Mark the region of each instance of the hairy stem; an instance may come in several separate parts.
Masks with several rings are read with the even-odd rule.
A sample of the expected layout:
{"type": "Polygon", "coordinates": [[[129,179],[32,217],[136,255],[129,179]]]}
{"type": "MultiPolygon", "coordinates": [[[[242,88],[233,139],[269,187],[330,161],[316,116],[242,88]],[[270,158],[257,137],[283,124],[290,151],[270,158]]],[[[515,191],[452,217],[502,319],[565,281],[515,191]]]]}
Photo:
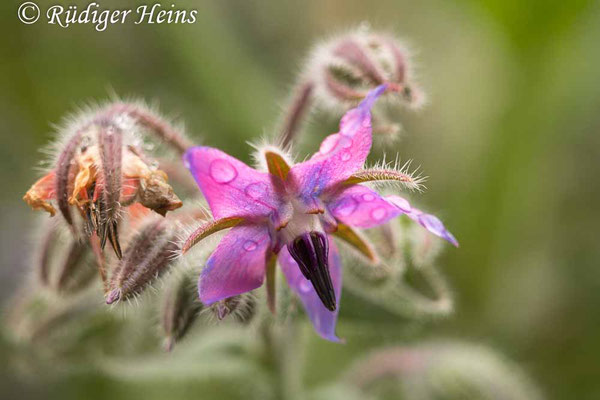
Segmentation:
{"type": "Polygon", "coordinates": [[[134,108],[129,113],[141,122],[140,123],[148,128],[157,136],[171,146],[182,156],[188,148],[192,145],[190,141],[179,133],[174,127],[152,114],[138,108],[134,108]]]}
{"type": "Polygon", "coordinates": [[[303,353],[301,337],[301,330],[294,316],[289,314],[281,324],[274,324],[266,320],[262,321],[260,330],[264,344],[265,353],[265,357],[270,369],[273,371],[274,383],[274,389],[276,393],[276,398],[283,400],[297,400],[303,398],[302,383],[302,363],[301,354],[303,353]]]}
{"type": "Polygon", "coordinates": [[[157,137],[169,145],[181,155],[189,148],[192,144],[186,137],[173,126],[146,108],[132,103],[117,103],[106,110],[105,115],[110,116],[117,114],[127,114],[147,129],[157,137]]]}
{"type": "Polygon", "coordinates": [[[280,142],[283,148],[288,147],[289,145],[297,134],[302,120],[305,116],[310,106],[312,93],[314,88],[314,83],[310,81],[299,84],[297,92],[285,114],[284,126],[280,136],[280,142]]]}

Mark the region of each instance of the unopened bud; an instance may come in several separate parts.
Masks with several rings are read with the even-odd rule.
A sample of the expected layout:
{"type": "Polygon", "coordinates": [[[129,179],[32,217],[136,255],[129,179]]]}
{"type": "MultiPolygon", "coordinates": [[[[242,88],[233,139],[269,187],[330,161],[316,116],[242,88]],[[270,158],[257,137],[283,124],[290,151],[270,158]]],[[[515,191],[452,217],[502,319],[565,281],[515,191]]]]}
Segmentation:
{"type": "Polygon", "coordinates": [[[231,315],[237,321],[245,323],[250,321],[255,314],[256,300],[253,294],[249,293],[234,296],[217,302],[210,306],[210,308],[214,315],[218,320],[222,320],[231,315]]]}
{"type": "Polygon", "coordinates": [[[151,217],[130,240],[123,256],[112,273],[106,299],[107,304],[111,304],[119,300],[125,300],[140,293],[171,266],[178,247],[176,240],[176,229],[169,225],[168,221],[151,217]]]}
{"type": "Polygon", "coordinates": [[[326,105],[347,109],[355,105],[366,96],[369,91],[384,83],[389,85],[387,98],[398,99],[411,106],[418,106],[422,101],[422,95],[414,82],[406,49],[391,35],[369,31],[361,27],[360,29],[337,37],[320,45],[314,50],[312,60],[309,64],[308,73],[315,83],[315,94],[326,105]]]}
{"type": "Polygon", "coordinates": [[[185,271],[175,275],[171,281],[165,293],[163,300],[161,320],[162,329],[165,336],[164,343],[165,350],[171,351],[175,343],[179,341],[187,332],[197,317],[202,308],[202,304],[198,298],[195,277],[185,271]]]}
{"type": "Polygon", "coordinates": [[[366,396],[377,391],[379,385],[387,383],[389,389],[390,378],[399,380],[403,385],[394,386],[398,392],[390,393],[392,397],[438,399],[476,398],[481,399],[541,399],[542,397],[538,390],[524,373],[513,363],[489,349],[482,346],[452,342],[434,342],[411,347],[394,347],[382,349],[373,353],[355,364],[346,378],[347,384],[360,388],[366,396]]]}
{"type": "Polygon", "coordinates": [[[74,293],[86,287],[92,280],[96,274],[93,264],[93,255],[88,244],[75,238],[54,220],[43,226],[42,238],[38,245],[36,261],[39,281],[44,287],[63,293],[74,293]]]}
{"type": "Polygon", "coordinates": [[[437,257],[442,249],[444,242],[420,226],[411,223],[409,226],[405,226],[403,234],[405,235],[408,242],[407,245],[408,254],[410,255],[410,260],[414,266],[418,268],[427,265],[431,265],[437,257]]]}

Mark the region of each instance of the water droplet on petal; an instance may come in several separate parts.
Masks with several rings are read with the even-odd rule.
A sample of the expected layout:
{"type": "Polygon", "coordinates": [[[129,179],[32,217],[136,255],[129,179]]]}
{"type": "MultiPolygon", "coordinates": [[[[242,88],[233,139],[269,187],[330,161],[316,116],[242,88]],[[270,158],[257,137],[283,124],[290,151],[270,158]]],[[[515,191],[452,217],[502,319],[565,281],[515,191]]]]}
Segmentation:
{"type": "Polygon", "coordinates": [[[371,202],[371,201],[375,200],[375,196],[374,195],[370,193],[367,193],[362,195],[362,199],[367,202],[371,202]]]}
{"type": "Polygon", "coordinates": [[[407,200],[403,198],[396,196],[394,196],[388,199],[393,205],[394,205],[399,208],[402,212],[406,213],[410,213],[412,208],[407,200]]]}
{"type": "Polygon", "coordinates": [[[320,146],[319,150],[321,154],[327,154],[334,150],[337,144],[339,139],[339,135],[331,135],[324,139],[320,146]]]}
{"type": "Polygon", "coordinates": [[[149,151],[153,151],[155,147],[156,146],[152,143],[146,143],[143,145],[144,149],[144,150],[149,151]]]}
{"type": "Polygon", "coordinates": [[[256,242],[252,240],[247,240],[244,244],[243,246],[244,250],[250,252],[256,250],[256,249],[258,246],[257,242],[256,242]]]}
{"type": "Polygon", "coordinates": [[[342,148],[347,149],[351,148],[353,144],[353,142],[351,138],[344,136],[342,136],[340,141],[341,145],[342,148]]]}
{"type": "Polygon", "coordinates": [[[306,293],[310,292],[311,288],[311,284],[307,280],[303,280],[299,285],[299,289],[302,293],[306,293]]]}
{"type": "Polygon", "coordinates": [[[341,161],[346,161],[350,160],[351,156],[352,155],[348,152],[344,152],[346,153],[343,153],[341,159],[343,160],[341,161]]]}
{"type": "Polygon", "coordinates": [[[245,190],[245,194],[249,197],[255,200],[258,200],[264,198],[268,191],[268,186],[266,183],[262,182],[257,182],[251,184],[247,186],[245,190]]]}
{"type": "Polygon", "coordinates": [[[378,208],[372,210],[370,214],[374,221],[380,221],[384,219],[387,215],[387,211],[386,209],[382,207],[378,207],[378,208]]]}
{"type": "Polygon", "coordinates": [[[223,184],[228,183],[234,180],[237,176],[237,171],[228,161],[220,159],[212,161],[209,167],[209,173],[211,177],[215,182],[223,184]]]}
{"type": "Polygon", "coordinates": [[[351,215],[356,209],[358,205],[357,201],[350,196],[344,198],[335,206],[334,211],[339,215],[343,217],[351,215]]]}

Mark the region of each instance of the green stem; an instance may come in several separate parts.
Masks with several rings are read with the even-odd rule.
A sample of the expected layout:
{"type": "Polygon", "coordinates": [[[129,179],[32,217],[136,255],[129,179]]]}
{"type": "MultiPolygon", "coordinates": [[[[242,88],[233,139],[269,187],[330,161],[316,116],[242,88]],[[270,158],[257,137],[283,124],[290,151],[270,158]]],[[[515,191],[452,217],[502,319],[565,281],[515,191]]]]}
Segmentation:
{"type": "Polygon", "coordinates": [[[297,400],[302,398],[302,368],[300,356],[301,352],[301,335],[298,329],[297,323],[291,315],[281,324],[273,324],[268,322],[262,327],[262,331],[265,347],[265,351],[268,362],[274,373],[274,383],[276,398],[279,400],[297,400]]]}

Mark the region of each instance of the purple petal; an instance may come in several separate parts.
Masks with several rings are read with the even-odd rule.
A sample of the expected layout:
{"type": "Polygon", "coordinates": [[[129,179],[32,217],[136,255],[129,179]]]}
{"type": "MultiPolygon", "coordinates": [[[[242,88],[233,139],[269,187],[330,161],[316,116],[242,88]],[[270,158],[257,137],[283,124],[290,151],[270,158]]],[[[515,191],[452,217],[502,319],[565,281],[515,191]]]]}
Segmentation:
{"type": "Polygon", "coordinates": [[[370,151],[372,140],[371,117],[370,109],[375,101],[386,89],[386,85],[382,85],[370,92],[358,107],[347,112],[341,120],[339,133],[327,136],[321,144],[319,152],[315,153],[312,158],[291,168],[288,178],[299,196],[307,199],[321,194],[323,190],[345,180],[362,167],[370,151]]]}
{"type": "Polygon", "coordinates": [[[267,253],[270,243],[270,238],[266,227],[253,225],[238,225],[231,230],[221,241],[214,252],[209,258],[206,265],[201,274],[198,284],[200,300],[207,305],[226,298],[244,293],[257,288],[261,286],[264,278],[267,253]]]}
{"type": "Polygon", "coordinates": [[[382,197],[376,192],[364,186],[358,185],[352,185],[335,195],[328,203],[328,208],[335,218],[347,225],[363,228],[371,228],[385,223],[402,213],[398,207],[392,204],[382,197]]]}
{"type": "Polygon", "coordinates": [[[238,160],[216,149],[208,147],[193,147],[188,150],[184,156],[184,162],[191,172],[208,202],[215,219],[234,217],[244,217],[249,218],[264,217],[276,214],[280,205],[269,174],[257,171],[238,160]]]}
{"type": "Polygon", "coordinates": [[[283,272],[290,287],[300,298],[316,332],[325,339],[336,342],[341,342],[342,340],[336,336],[335,331],[339,308],[341,293],[341,285],[342,281],[341,272],[341,261],[339,253],[333,240],[329,237],[329,269],[335,293],[337,306],[335,311],[330,311],[325,307],[315,291],[310,281],[304,277],[298,265],[291,256],[286,247],[282,249],[279,255],[279,261],[283,272]]]}
{"type": "Polygon", "coordinates": [[[459,246],[458,242],[454,236],[448,231],[440,220],[436,216],[425,213],[417,208],[411,207],[407,200],[401,197],[393,195],[386,197],[386,199],[409,217],[432,233],[446,240],[457,247],[459,246]]]}

